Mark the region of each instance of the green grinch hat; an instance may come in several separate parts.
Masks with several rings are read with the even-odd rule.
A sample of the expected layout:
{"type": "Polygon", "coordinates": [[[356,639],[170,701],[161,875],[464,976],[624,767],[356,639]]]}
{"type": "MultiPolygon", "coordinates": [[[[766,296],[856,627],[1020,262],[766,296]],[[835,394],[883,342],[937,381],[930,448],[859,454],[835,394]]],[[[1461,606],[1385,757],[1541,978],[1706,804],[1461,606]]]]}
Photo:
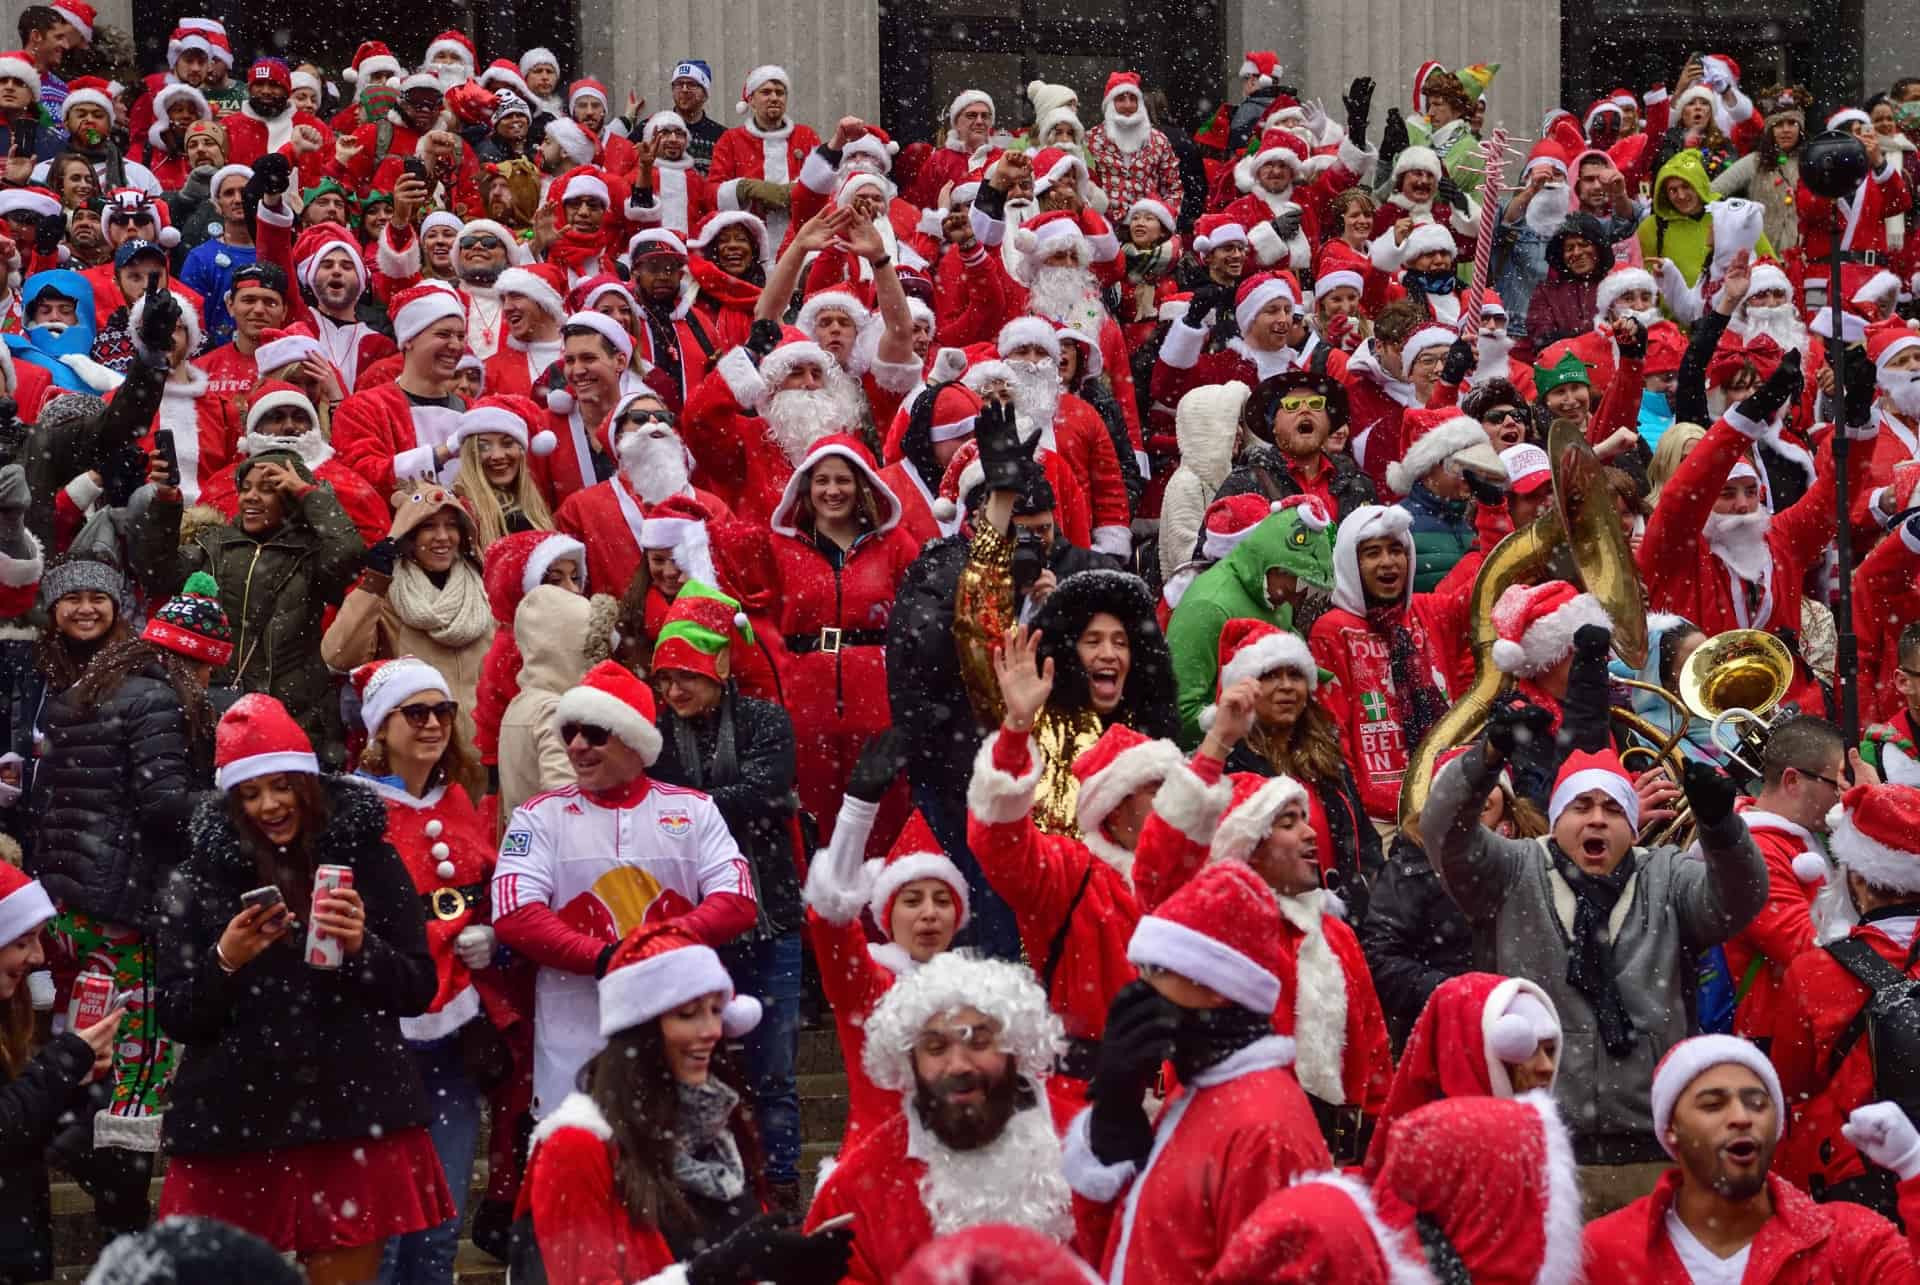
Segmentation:
{"type": "Polygon", "coordinates": [[[1554,389],[1569,384],[1585,384],[1591,386],[1591,376],[1586,364],[1569,349],[1559,361],[1550,366],[1534,366],[1536,391],[1541,398],[1554,389]]]}

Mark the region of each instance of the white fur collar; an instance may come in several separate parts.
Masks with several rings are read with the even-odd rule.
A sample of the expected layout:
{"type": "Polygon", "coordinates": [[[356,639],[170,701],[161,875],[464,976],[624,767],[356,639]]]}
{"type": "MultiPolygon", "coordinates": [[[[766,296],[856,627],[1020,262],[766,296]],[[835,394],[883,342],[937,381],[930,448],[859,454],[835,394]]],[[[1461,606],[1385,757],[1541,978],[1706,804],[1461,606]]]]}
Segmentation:
{"type": "Polygon", "coordinates": [[[783,140],[789,138],[794,131],[795,123],[790,117],[780,127],[770,130],[764,129],[757,124],[750,113],[742,126],[749,134],[762,140],[771,139],[783,140]]]}
{"type": "Polygon", "coordinates": [[[1216,1087],[1246,1075],[1268,1070],[1289,1068],[1295,1064],[1296,1042],[1293,1038],[1275,1035],[1264,1037],[1250,1044],[1194,1077],[1192,1084],[1196,1090],[1216,1087]]]}
{"type": "Polygon", "coordinates": [[[911,975],[920,966],[904,948],[896,943],[889,941],[882,943],[869,943],[867,949],[872,961],[898,978],[911,975]]]}
{"type": "Polygon", "coordinates": [[[581,1129],[604,1141],[610,1140],[612,1135],[611,1126],[589,1096],[578,1091],[568,1095],[559,1106],[536,1124],[531,1134],[531,1146],[535,1147],[561,1129],[570,1128],[581,1129]]]}
{"type": "Polygon", "coordinates": [[[1314,1096],[1334,1105],[1344,1104],[1344,1059],[1348,1013],[1348,989],[1343,969],[1325,934],[1320,890],[1276,898],[1283,917],[1303,935],[1296,954],[1295,1011],[1296,1070],[1303,1087],[1314,1096]]]}

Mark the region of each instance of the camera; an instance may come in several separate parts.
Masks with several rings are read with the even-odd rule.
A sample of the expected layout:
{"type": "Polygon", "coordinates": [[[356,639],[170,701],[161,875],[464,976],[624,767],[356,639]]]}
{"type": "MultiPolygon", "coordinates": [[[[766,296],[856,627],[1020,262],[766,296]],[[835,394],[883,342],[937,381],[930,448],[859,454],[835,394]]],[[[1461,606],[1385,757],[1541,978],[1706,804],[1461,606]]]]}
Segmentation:
{"type": "Polygon", "coordinates": [[[1047,539],[1042,531],[1016,527],[1014,534],[1015,546],[1011,558],[1013,590],[1016,601],[1025,598],[1047,565],[1047,539]]]}

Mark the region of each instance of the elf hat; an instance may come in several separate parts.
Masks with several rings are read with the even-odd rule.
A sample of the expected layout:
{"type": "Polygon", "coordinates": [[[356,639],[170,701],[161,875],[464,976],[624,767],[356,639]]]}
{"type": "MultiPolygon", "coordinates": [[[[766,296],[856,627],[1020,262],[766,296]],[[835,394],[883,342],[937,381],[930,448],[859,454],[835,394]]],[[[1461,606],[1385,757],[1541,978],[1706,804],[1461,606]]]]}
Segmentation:
{"type": "Polygon", "coordinates": [[[9,862],[0,862],[0,943],[10,943],[38,929],[56,915],[56,909],[40,881],[28,877],[19,867],[9,862]]]}
{"type": "Polygon", "coordinates": [[[1137,966],[1162,968],[1209,988],[1256,1014],[1272,1014],[1280,999],[1282,920],[1273,892],[1251,869],[1235,861],[1208,865],[1150,914],[1140,918],[1127,946],[1127,960],[1137,966]]]}
{"type": "Polygon", "coordinates": [[[425,661],[411,655],[368,662],[352,671],[351,680],[359,696],[362,722],[369,736],[376,736],[388,717],[406,700],[423,692],[437,691],[450,694],[452,689],[441,672],[425,661]]]}
{"type": "Polygon", "coordinates": [[[763,1008],[755,997],[735,994],[734,984],[715,951],[672,922],[637,926],[616,948],[598,985],[600,1034],[603,1040],[644,1024],[707,994],[721,993],[727,996],[722,1016],[722,1032],[729,1038],[740,1038],[758,1027],[763,1008]]]}
{"type": "Polygon", "coordinates": [[[909,817],[873,879],[868,908],[885,937],[892,939],[891,916],[894,898],[909,884],[921,879],[938,879],[947,886],[957,908],[955,933],[964,928],[970,916],[970,903],[966,878],[945,854],[921,812],[917,808],[909,817]]]}
{"type": "Polygon", "coordinates": [[[277,699],[259,692],[242,696],[222,716],[216,728],[215,763],[217,788],[226,793],[247,780],[280,773],[320,774],[320,765],[306,734],[277,699]]]}
{"type": "Polygon", "coordinates": [[[748,645],[756,645],[755,634],[739,602],[707,584],[690,577],[678,592],[656,637],[651,669],[656,674],[669,669],[698,674],[719,683],[726,683],[731,670],[731,650],[736,638],[748,645]]]}
{"type": "Polygon", "coordinates": [[[586,673],[579,684],[563,694],[555,708],[553,722],[556,727],[568,723],[579,723],[606,729],[641,756],[643,764],[651,767],[662,750],[662,737],[656,725],[656,705],[650,688],[629,670],[611,660],[601,662],[586,673]]]}
{"type": "Polygon", "coordinates": [[[1513,585],[1504,591],[1493,607],[1492,620],[1498,635],[1492,650],[1492,660],[1500,672],[1533,678],[1554,667],[1571,652],[1575,632],[1585,625],[1597,625],[1610,630],[1613,622],[1594,595],[1582,592],[1567,581],[1552,580],[1533,585],[1513,585]]]}
{"type": "Polygon", "coordinates": [[[1839,866],[1858,874],[1876,887],[1905,892],[1920,891],[1920,852],[1916,851],[1915,835],[1920,833],[1920,789],[1901,784],[1853,785],[1827,814],[1829,851],[1839,866]]]}
{"type": "Polygon", "coordinates": [[[196,661],[223,667],[230,661],[234,650],[231,627],[220,602],[218,583],[204,571],[191,574],[179,592],[160,607],[150,618],[141,635],[142,639],[196,661]]]}
{"type": "Polygon", "coordinates": [[[1701,1075],[1717,1066],[1732,1064],[1747,1068],[1761,1080],[1774,1104],[1776,1117],[1776,1140],[1785,1134],[1788,1116],[1781,1085],[1771,1060],[1747,1039],[1725,1034],[1709,1034],[1686,1039],[1675,1045],[1658,1063],[1652,1082],[1651,1101],[1655,1137],[1670,1157],[1678,1157],[1666,1137],[1675,1105],[1688,1086],[1701,1075]]]}
{"type": "Polygon", "coordinates": [[[1613,749],[1600,752],[1574,751],[1560,768],[1549,802],[1548,817],[1550,827],[1574,800],[1588,791],[1601,790],[1622,809],[1631,830],[1639,830],[1639,803],[1631,779],[1613,749]]]}

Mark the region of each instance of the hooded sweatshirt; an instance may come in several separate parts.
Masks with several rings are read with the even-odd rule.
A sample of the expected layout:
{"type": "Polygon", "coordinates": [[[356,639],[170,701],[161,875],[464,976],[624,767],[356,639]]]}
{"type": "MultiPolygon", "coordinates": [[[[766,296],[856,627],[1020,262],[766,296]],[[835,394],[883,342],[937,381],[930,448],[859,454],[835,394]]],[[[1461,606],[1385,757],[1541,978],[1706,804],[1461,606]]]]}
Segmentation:
{"type": "Polygon", "coordinates": [[[1211,390],[1193,390],[1177,410],[1175,432],[1180,464],[1166,484],[1161,503],[1159,556],[1163,577],[1169,577],[1192,556],[1203,525],[1206,510],[1232,469],[1239,414],[1249,392],[1244,385],[1230,384],[1211,390]]]}
{"type": "MultiPolygon", "coordinates": [[[[1707,207],[1723,199],[1712,187],[1699,152],[1689,149],[1675,154],[1657,173],[1653,188],[1653,212],[1639,225],[1638,238],[1643,255],[1663,257],[1672,262],[1690,286],[1696,284],[1708,262],[1711,220],[1707,207]],[[1700,195],[1704,205],[1699,215],[1683,216],[1668,203],[1664,190],[1667,179],[1680,176],[1700,195]]],[[[1772,258],[1776,252],[1763,234],[1754,248],[1755,258],[1772,258]]]]}
{"type": "Polygon", "coordinates": [[[574,775],[553,716],[562,694],[579,684],[589,666],[611,653],[610,637],[616,602],[605,594],[589,599],[558,586],[538,585],[523,597],[514,615],[514,635],[521,657],[519,689],[501,719],[498,748],[499,792],[503,812],[509,814],[534,795],[573,782],[574,775]]]}

